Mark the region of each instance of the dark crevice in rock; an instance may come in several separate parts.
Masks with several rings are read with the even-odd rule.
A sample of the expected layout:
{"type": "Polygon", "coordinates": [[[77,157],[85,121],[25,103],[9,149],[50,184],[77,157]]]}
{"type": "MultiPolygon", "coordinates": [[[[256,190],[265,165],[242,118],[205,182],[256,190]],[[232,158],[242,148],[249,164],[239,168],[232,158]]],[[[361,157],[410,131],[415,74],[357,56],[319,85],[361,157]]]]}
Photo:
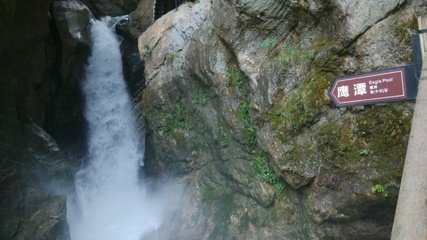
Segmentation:
{"type": "MultiPolygon", "coordinates": [[[[63,47],[60,35],[57,27],[55,22],[53,18],[50,18],[49,21],[50,32],[50,36],[52,43],[52,48],[54,49],[53,60],[53,64],[51,69],[50,78],[55,82],[55,86],[54,91],[62,88],[64,80],[63,79],[60,71],[61,67],[62,57],[62,51],[63,47]]],[[[44,126],[47,131],[52,134],[55,130],[54,123],[54,102],[50,100],[49,106],[47,109],[47,117],[44,126]]],[[[53,98],[56,92],[50,92],[50,99],[54,99],[53,98]]],[[[52,5],[49,12],[52,14],[52,5]]]]}

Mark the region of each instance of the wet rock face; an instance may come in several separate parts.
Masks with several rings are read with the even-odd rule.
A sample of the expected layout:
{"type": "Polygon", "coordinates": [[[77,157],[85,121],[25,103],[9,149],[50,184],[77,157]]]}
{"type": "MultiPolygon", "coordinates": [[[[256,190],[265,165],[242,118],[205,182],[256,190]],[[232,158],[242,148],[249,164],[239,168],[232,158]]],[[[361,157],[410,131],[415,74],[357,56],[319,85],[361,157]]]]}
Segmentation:
{"type": "Polygon", "coordinates": [[[64,195],[72,189],[72,170],[60,151],[55,141],[42,129],[33,122],[29,121],[21,125],[21,130],[17,130],[22,137],[12,146],[4,146],[2,143],[1,164],[2,178],[0,182],[2,189],[0,192],[0,222],[2,226],[0,233],[1,239],[69,239],[68,229],[68,225],[66,221],[66,200],[64,195]]]}
{"type": "MultiPolygon", "coordinates": [[[[72,169],[60,150],[56,142],[44,129],[56,134],[65,129],[78,126],[69,132],[78,133],[75,129],[81,128],[81,115],[77,80],[84,64],[89,49],[88,30],[91,15],[86,7],[76,1],[33,1],[29,2],[17,1],[1,1],[1,17],[0,25],[3,31],[0,49],[1,54],[0,65],[0,169],[2,177],[0,181],[0,220],[2,227],[0,234],[0,239],[69,239],[66,220],[65,193],[72,189],[72,169]]],[[[69,139],[75,139],[73,135],[61,134],[69,139]]]]}
{"type": "Polygon", "coordinates": [[[133,40],[137,40],[140,35],[154,22],[154,6],[153,1],[139,1],[139,2],[136,8],[129,16],[128,20],[123,24],[124,26],[123,31],[128,38],[133,40]]]}
{"type": "Polygon", "coordinates": [[[136,7],[139,1],[137,0],[84,0],[80,2],[82,2],[91,9],[91,13],[92,12],[97,16],[116,16],[125,15],[131,13],[136,7]]]}
{"type": "Polygon", "coordinates": [[[64,77],[68,75],[74,52],[79,52],[78,45],[83,45],[90,46],[90,22],[94,20],[91,11],[84,5],[77,1],[57,1],[52,3],[52,9],[53,17],[61,39],[62,47],[62,67],[61,72],[64,77]]]}
{"type": "Polygon", "coordinates": [[[45,126],[60,139],[66,138],[77,139],[83,134],[84,123],[82,115],[82,99],[79,88],[79,81],[84,75],[84,69],[90,48],[90,25],[94,18],[88,7],[77,1],[54,1],[51,8],[53,20],[52,33],[56,40],[56,48],[55,65],[52,66],[54,74],[52,81],[55,81],[55,87],[51,97],[51,103],[49,107],[48,117],[45,126]]]}
{"type": "Polygon", "coordinates": [[[16,103],[21,116],[31,117],[36,122],[41,124],[45,121],[46,108],[45,103],[49,93],[49,85],[46,81],[45,74],[46,65],[53,63],[50,57],[51,52],[47,41],[49,34],[48,13],[50,1],[34,1],[27,4],[23,1],[2,1],[1,6],[2,23],[0,23],[3,30],[0,48],[1,57],[0,62],[0,66],[1,78],[16,78],[17,89],[21,94],[18,98],[16,103]],[[38,12],[37,14],[27,15],[31,11],[38,12]]]}
{"type": "Polygon", "coordinates": [[[139,37],[139,51],[145,63],[145,88],[141,97],[140,106],[149,128],[150,158],[146,160],[148,169],[166,177],[171,175],[186,186],[188,195],[195,207],[184,209],[179,221],[192,222],[187,226],[172,226],[170,230],[186,236],[243,239],[249,234],[256,239],[389,239],[412,114],[413,102],[396,103],[340,109],[335,108],[325,94],[334,76],[364,72],[384,68],[411,64],[411,34],[416,33],[416,16],[427,14],[427,4],[421,1],[339,1],[228,1],[218,0],[184,5],[160,18],[139,37]],[[366,9],[374,9],[370,15],[366,9]],[[195,226],[206,226],[196,230],[195,226]]]}
{"type": "Polygon", "coordinates": [[[89,48],[87,36],[90,16],[87,8],[77,1],[56,1],[51,5],[51,1],[34,1],[30,4],[18,1],[8,1],[2,3],[2,16],[9,16],[1,21],[1,26],[4,31],[2,38],[0,66],[2,78],[12,82],[16,85],[15,92],[16,105],[10,107],[17,110],[18,116],[23,119],[27,118],[31,119],[37,124],[48,129],[52,133],[62,130],[66,127],[81,125],[80,100],[77,80],[82,70],[89,48]]]}

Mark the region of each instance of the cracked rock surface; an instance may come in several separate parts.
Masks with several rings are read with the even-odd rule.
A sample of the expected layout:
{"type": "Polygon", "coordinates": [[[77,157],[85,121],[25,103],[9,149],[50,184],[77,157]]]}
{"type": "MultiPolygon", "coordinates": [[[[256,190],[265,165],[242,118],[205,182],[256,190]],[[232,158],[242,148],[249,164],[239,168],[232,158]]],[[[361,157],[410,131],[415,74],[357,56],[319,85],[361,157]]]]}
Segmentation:
{"type": "Polygon", "coordinates": [[[326,94],[334,76],[360,73],[379,69],[412,64],[411,34],[417,33],[416,17],[427,13],[427,5],[424,1],[316,0],[281,1],[277,0],[256,1],[251,0],[201,0],[199,4],[187,3],[160,18],[139,37],[139,52],[145,63],[145,86],[137,100],[149,128],[147,167],[150,171],[166,178],[172,177],[186,188],[185,197],[189,203],[166,228],[180,239],[389,239],[412,114],[413,102],[396,103],[340,109],[333,106],[326,94]],[[385,191],[378,191],[378,186],[383,186],[385,191]]]}

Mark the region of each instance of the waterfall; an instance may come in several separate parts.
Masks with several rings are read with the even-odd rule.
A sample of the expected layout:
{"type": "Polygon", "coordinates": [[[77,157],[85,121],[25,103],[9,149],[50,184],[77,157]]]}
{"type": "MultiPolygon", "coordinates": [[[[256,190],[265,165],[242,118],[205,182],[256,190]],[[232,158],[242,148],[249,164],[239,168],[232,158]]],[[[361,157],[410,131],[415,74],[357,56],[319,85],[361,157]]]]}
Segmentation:
{"type": "Polygon", "coordinates": [[[150,201],[143,186],[138,182],[138,169],[143,161],[143,144],[134,123],[131,104],[124,80],[122,70],[121,54],[119,48],[120,42],[114,32],[110,17],[94,22],[91,28],[91,35],[93,46],[86,70],[86,76],[82,83],[82,89],[86,103],[85,110],[85,117],[88,123],[88,156],[82,169],[78,171],[75,177],[76,192],[73,198],[69,198],[67,208],[71,239],[76,240],[139,240],[147,232],[160,226],[159,207],[155,201],[150,201]]]}

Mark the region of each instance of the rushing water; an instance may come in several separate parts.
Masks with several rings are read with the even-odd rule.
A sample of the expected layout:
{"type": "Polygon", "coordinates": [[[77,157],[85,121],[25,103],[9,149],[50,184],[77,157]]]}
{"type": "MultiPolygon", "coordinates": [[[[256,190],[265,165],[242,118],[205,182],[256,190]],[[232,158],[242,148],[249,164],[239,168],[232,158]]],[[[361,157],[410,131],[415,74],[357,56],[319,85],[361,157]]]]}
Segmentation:
{"type": "Polygon", "coordinates": [[[68,202],[68,220],[70,227],[71,239],[76,240],[138,240],[146,232],[156,228],[160,225],[159,206],[147,198],[144,188],[138,181],[138,169],[143,161],[143,144],[134,123],[131,103],[123,77],[121,55],[119,48],[120,42],[114,33],[113,27],[109,26],[111,19],[105,19],[94,22],[91,28],[91,36],[93,44],[93,49],[87,65],[86,76],[82,84],[82,90],[86,101],[85,114],[89,127],[87,163],[75,176],[76,188],[76,193],[68,202]]]}

